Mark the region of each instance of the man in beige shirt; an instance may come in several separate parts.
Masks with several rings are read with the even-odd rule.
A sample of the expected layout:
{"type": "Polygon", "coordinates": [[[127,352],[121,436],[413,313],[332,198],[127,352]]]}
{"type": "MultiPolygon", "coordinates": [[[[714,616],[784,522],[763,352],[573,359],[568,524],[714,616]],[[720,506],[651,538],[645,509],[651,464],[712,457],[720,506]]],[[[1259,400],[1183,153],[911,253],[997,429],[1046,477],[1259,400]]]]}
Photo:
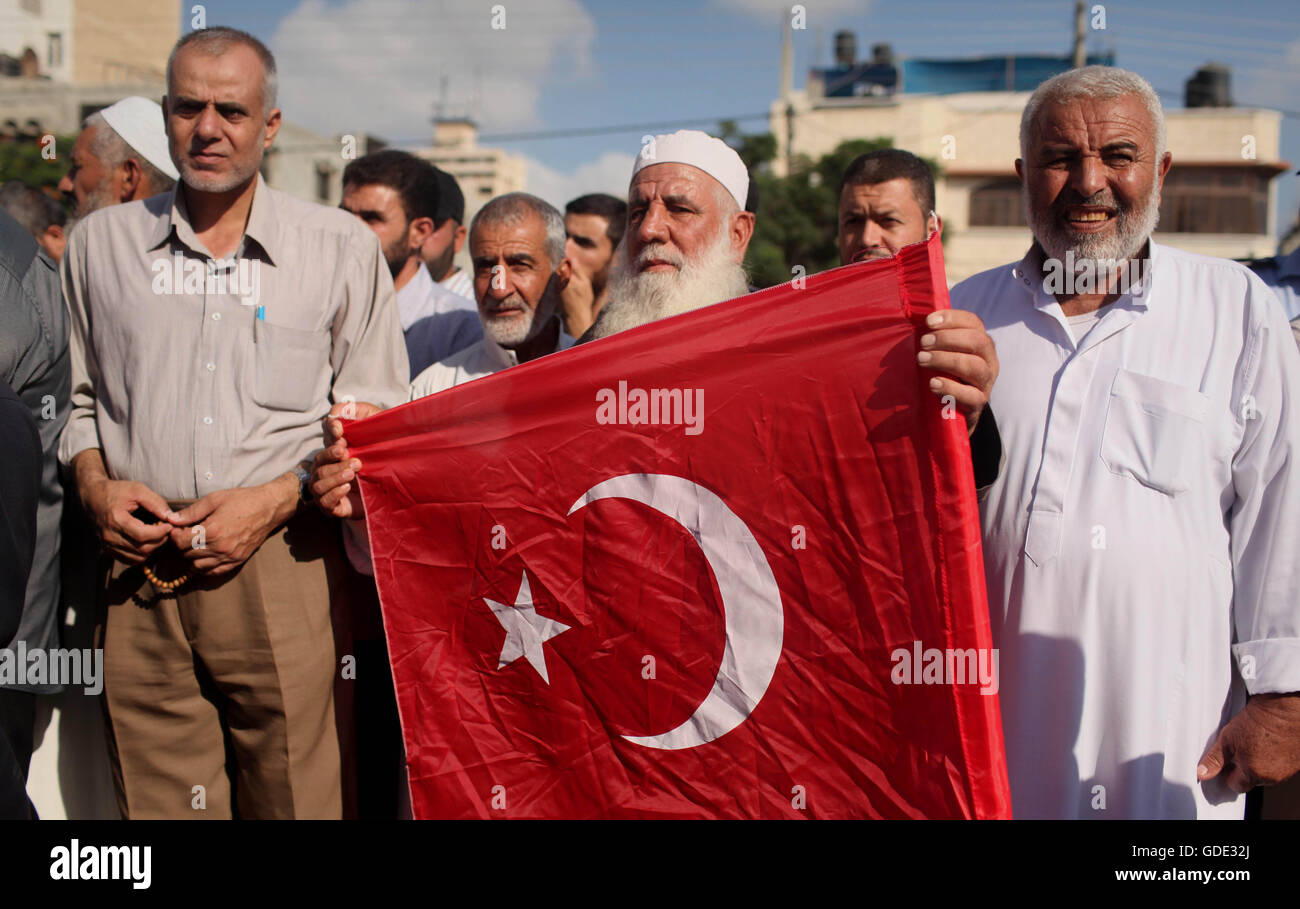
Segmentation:
{"type": "Polygon", "coordinates": [[[266,187],[257,170],[279,127],[274,59],[256,38],[231,29],[209,28],[182,37],[171,55],[164,109],[171,155],[182,177],[174,192],[92,213],[73,231],[63,263],[64,287],[72,314],[73,409],[59,451],[114,563],[109,574],[103,623],[105,689],[119,805],[127,817],[340,817],[342,810],[340,751],[333,694],[338,663],[331,614],[339,564],[337,532],[300,503],[309,463],[320,442],[319,422],[335,401],[362,400],[395,404],[405,399],[408,369],[389,271],[373,233],[348,213],[304,203],[266,187]]]}

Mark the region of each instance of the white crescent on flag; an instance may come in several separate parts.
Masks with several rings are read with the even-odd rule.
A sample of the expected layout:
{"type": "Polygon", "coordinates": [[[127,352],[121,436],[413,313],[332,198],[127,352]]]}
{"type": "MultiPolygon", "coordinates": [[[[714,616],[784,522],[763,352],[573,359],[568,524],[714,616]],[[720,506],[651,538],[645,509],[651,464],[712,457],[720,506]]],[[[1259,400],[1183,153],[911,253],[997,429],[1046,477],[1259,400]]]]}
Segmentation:
{"type": "Polygon", "coordinates": [[[657,735],[622,737],[641,746],[670,750],[698,747],[726,734],[746,720],[766,692],[782,652],[784,619],[779,587],[763,551],[745,523],[713,492],[685,478],[660,474],[629,474],[611,478],[591,488],[573,504],[568,515],[603,498],[622,498],[640,502],[673,519],[691,533],[699,545],[718,584],[725,615],[725,647],[713,687],[693,714],[678,727],[657,735]]]}

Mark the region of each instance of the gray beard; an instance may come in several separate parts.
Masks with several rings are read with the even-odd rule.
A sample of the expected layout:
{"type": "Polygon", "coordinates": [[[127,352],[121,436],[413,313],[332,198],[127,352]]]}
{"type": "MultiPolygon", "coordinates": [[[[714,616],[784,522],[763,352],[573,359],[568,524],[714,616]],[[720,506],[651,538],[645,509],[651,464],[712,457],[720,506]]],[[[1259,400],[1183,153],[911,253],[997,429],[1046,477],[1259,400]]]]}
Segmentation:
{"type": "Polygon", "coordinates": [[[1090,201],[1117,206],[1117,229],[1114,237],[1106,238],[1074,233],[1057,222],[1055,211],[1050,208],[1039,211],[1031,210],[1027,193],[1022,194],[1027,220],[1035,238],[1043,249],[1046,257],[1064,262],[1068,254],[1072,252],[1076,271],[1082,271],[1090,262],[1098,274],[1108,273],[1139,254],[1156,227],[1159,216],[1159,181],[1153,181],[1151,193],[1141,208],[1128,210],[1120,208],[1108,191],[1104,199],[1090,201]]]}
{"type": "MultiPolygon", "coordinates": [[[[744,295],[750,292],[744,267],[732,260],[733,253],[726,231],[695,261],[685,261],[676,272],[647,273],[634,271],[627,260],[626,245],[621,244],[612,267],[609,279],[609,299],[589,332],[591,338],[601,338],[635,327],[744,295]]],[[[646,249],[643,255],[654,250],[646,249]]]]}

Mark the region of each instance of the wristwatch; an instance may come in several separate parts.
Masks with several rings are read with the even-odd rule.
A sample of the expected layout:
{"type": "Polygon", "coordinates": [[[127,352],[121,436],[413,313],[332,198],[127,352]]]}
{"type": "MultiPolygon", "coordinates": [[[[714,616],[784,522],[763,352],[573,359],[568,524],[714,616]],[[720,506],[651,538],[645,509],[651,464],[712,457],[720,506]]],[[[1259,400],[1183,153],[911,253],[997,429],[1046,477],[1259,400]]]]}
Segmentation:
{"type": "Polygon", "coordinates": [[[300,463],[293,468],[293,472],[299,480],[299,500],[301,504],[312,505],[314,500],[311,491],[310,483],[311,479],[311,473],[300,463]]]}

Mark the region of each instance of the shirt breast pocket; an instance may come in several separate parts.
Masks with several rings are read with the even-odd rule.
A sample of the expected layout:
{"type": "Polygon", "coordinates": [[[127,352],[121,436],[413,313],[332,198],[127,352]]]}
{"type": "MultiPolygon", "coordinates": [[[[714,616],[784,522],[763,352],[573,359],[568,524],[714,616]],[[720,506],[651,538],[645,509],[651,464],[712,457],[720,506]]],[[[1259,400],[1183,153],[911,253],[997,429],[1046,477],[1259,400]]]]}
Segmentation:
{"type": "Polygon", "coordinates": [[[1113,474],[1129,477],[1148,487],[1173,496],[1189,488],[1191,467],[1196,461],[1196,451],[1205,445],[1204,426],[1210,398],[1197,390],[1120,368],[1113,379],[1100,450],[1101,459],[1113,474]]]}
{"type": "Polygon", "coordinates": [[[271,409],[298,412],[308,411],[315,405],[326,401],[328,391],[330,336],[326,333],[312,332],[275,325],[260,319],[254,321],[254,369],[253,398],[260,405],[271,409]]]}

